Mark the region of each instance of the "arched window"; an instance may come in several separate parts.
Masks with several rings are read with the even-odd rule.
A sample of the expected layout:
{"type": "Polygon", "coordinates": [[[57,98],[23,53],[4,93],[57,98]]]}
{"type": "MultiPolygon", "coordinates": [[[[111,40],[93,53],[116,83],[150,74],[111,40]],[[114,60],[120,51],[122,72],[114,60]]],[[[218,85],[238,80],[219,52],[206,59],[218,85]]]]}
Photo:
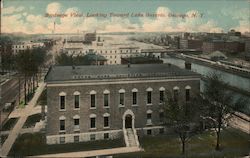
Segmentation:
{"type": "Polygon", "coordinates": [[[175,98],[173,98],[175,102],[178,102],[179,92],[179,87],[175,86],[173,89],[173,97],[175,98]]]}
{"type": "Polygon", "coordinates": [[[163,103],[164,101],[165,95],[164,97],[165,93],[165,88],[164,87],[160,87],[159,90],[159,99],[160,103],[163,103]]]}
{"type": "Polygon", "coordinates": [[[61,131],[65,131],[65,120],[66,120],[65,116],[60,116],[59,119],[59,124],[60,122],[59,129],[61,131]]]}
{"type": "Polygon", "coordinates": [[[191,88],[188,84],[185,88],[185,91],[186,101],[190,101],[190,92],[191,88]]]}
{"type": "Polygon", "coordinates": [[[109,128],[109,120],[110,114],[108,113],[104,113],[106,114],[103,114],[104,128],[109,128]]]}
{"type": "Polygon", "coordinates": [[[79,109],[80,107],[80,92],[76,91],[73,93],[74,97],[74,107],[75,109],[79,109]]]}
{"type": "Polygon", "coordinates": [[[150,87],[146,89],[147,93],[147,104],[152,104],[152,93],[153,89],[150,87]]]}
{"type": "Polygon", "coordinates": [[[137,105],[137,96],[138,90],[135,88],[133,88],[132,91],[132,105],[137,105]]]}
{"type": "Polygon", "coordinates": [[[59,95],[59,109],[61,110],[65,110],[66,100],[66,93],[64,92],[60,92],[59,95]]]}
{"type": "Polygon", "coordinates": [[[95,129],[96,127],[96,115],[94,114],[92,114],[88,117],[90,117],[90,127],[91,129],[95,129]]]}
{"type": "Polygon", "coordinates": [[[104,102],[104,107],[109,107],[109,97],[110,91],[106,89],[107,90],[104,90],[103,94],[104,92],[104,101],[103,104],[104,102]]]}
{"type": "Polygon", "coordinates": [[[90,104],[91,102],[90,108],[96,108],[96,91],[92,90],[90,93],[90,104]]]}
{"type": "Polygon", "coordinates": [[[148,109],[150,110],[147,110],[147,123],[145,124],[149,125],[152,125],[152,110],[148,109]]]}
{"type": "Polygon", "coordinates": [[[119,106],[124,106],[125,96],[125,90],[124,89],[120,89],[119,92],[119,106]]]}

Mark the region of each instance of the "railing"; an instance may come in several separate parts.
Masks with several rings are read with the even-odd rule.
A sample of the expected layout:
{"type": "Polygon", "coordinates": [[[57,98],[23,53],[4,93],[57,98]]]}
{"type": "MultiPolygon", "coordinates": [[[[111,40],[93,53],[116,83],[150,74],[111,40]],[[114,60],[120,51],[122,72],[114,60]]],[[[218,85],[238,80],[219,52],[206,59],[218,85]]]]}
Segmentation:
{"type": "Polygon", "coordinates": [[[127,137],[127,132],[125,128],[123,128],[124,138],[126,146],[127,147],[129,147],[128,136],[127,137]]]}
{"type": "Polygon", "coordinates": [[[138,138],[137,132],[135,128],[132,128],[135,139],[136,143],[136,146],[139,147],[140,146],[138,138]]]}

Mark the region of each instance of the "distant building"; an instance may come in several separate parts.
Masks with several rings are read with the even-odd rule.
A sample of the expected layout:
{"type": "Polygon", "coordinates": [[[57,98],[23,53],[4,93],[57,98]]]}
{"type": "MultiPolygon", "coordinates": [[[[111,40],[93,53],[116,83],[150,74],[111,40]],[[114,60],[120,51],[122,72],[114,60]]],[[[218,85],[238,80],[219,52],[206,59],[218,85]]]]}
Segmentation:
{"type": "Polygon", "coordinates": [[[201,40],[184,39],[180,39],[180,49],[191,49],[202,50],[203,41],[201,40]]]}
{"type": "Polygon", "coordinates": [[[77,66],[72,68],[72,66],[52,66],[45,78],[47,85],[47,103],[48,107],[47,112],[46,138],[47,144],[58,144],[78,142],[95,140],[108,139],[124,138],[126,146],[139,146],[138,136],[162,134],[166,132],[164,124],[164,103],[167,92],[171,92],[177,102],[185,103],[189,103],[191,98],[200,91],[200,75],[188,70],[181,69],[175,66],[167,64],[140,64],[138,65],[116,65],[94,66],[77,66]]]}
{"type": "Polygon", "coordinates": [[[22,52],[28,49],[32,49],[40,47],[44,47],[45,46],[43,42],[34,42],[28,41],[30,42],[19,42],[12,45],[12,50],[14,54],[19,53],[17,52],[22,52]]]}
{"type": "Polygon", "coordinates": [[[77,56],[80,55],[86,55],[87,53],[91,51],[103,56],[107,59],[107,64],[112,65],[114,65],[121,64],[121,58],[125,58],[143,56],[150,56],[160,58],[162,53],[166,50],[160,46],[157,46],[153,44],[147,44],[139,42],[133,41],[134,42],[129,41],[119,42],[113,42],[101,40],[99,36],[96,41],[94,41],[90,44],[86,44],[82,42],[73,42],[71,41],[69,42],[66,40],[63,47],[63,52],[65,52],[69,55],[77,56]]]}
{"type": "Polygon", "coordinates": [[[96,41],[96,32],[92,33],[86,33],[84,36],[84,42],[87,43],[93,43],[91,42],[96,41]]]}
{"type": "Polygon", "coordinates": [[[246,39],[245,42],[245,52],[249,53],[250,55],[250,39],[246,39]]]}
{"type": "Polygon", "coordinates": [[[244,49],[245,45],[245,44],[241,42],[235,41],[228,41],[219,40],[215,40],[211,41],[207,41],[203,42],[203,44],[202,48],[203,52],[212,52],[217,51],[233,53],[244,52],[245,48],[244,49]]]}

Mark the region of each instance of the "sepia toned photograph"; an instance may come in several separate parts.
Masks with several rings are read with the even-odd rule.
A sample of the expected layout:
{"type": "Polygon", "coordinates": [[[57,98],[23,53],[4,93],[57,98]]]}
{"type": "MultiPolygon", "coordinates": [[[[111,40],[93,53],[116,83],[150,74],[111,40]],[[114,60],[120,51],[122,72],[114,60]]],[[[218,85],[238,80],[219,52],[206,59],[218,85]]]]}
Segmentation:
{"type": "Polygon", "coordinates": [[[250,0],[111,0],[1,0],[0,18],[0,157],[68,158],[72,157],[103,158],[250,158],[250,0]]]}

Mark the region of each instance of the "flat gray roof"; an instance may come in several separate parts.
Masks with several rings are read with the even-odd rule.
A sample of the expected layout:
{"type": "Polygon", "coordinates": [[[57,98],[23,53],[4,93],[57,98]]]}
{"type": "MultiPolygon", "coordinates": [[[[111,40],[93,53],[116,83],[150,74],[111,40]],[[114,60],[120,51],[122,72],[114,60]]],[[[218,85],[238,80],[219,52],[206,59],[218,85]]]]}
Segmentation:
{"type": "Polygon", "coordinates": [[[167,64],[131,64],[129,68],[128,65],[104,65],[98,66],[94,65],[80,66],[52,66],[48,72],[45,78],[45,82],[61,81],[84,80],[93,80],[108,79],[131,78],[164,77],[174,78],[177,77],[185,77],[189,76],[200,77],[200,75],[189,70],[181,69],[178,67],[173,65],[167,64]]]}

